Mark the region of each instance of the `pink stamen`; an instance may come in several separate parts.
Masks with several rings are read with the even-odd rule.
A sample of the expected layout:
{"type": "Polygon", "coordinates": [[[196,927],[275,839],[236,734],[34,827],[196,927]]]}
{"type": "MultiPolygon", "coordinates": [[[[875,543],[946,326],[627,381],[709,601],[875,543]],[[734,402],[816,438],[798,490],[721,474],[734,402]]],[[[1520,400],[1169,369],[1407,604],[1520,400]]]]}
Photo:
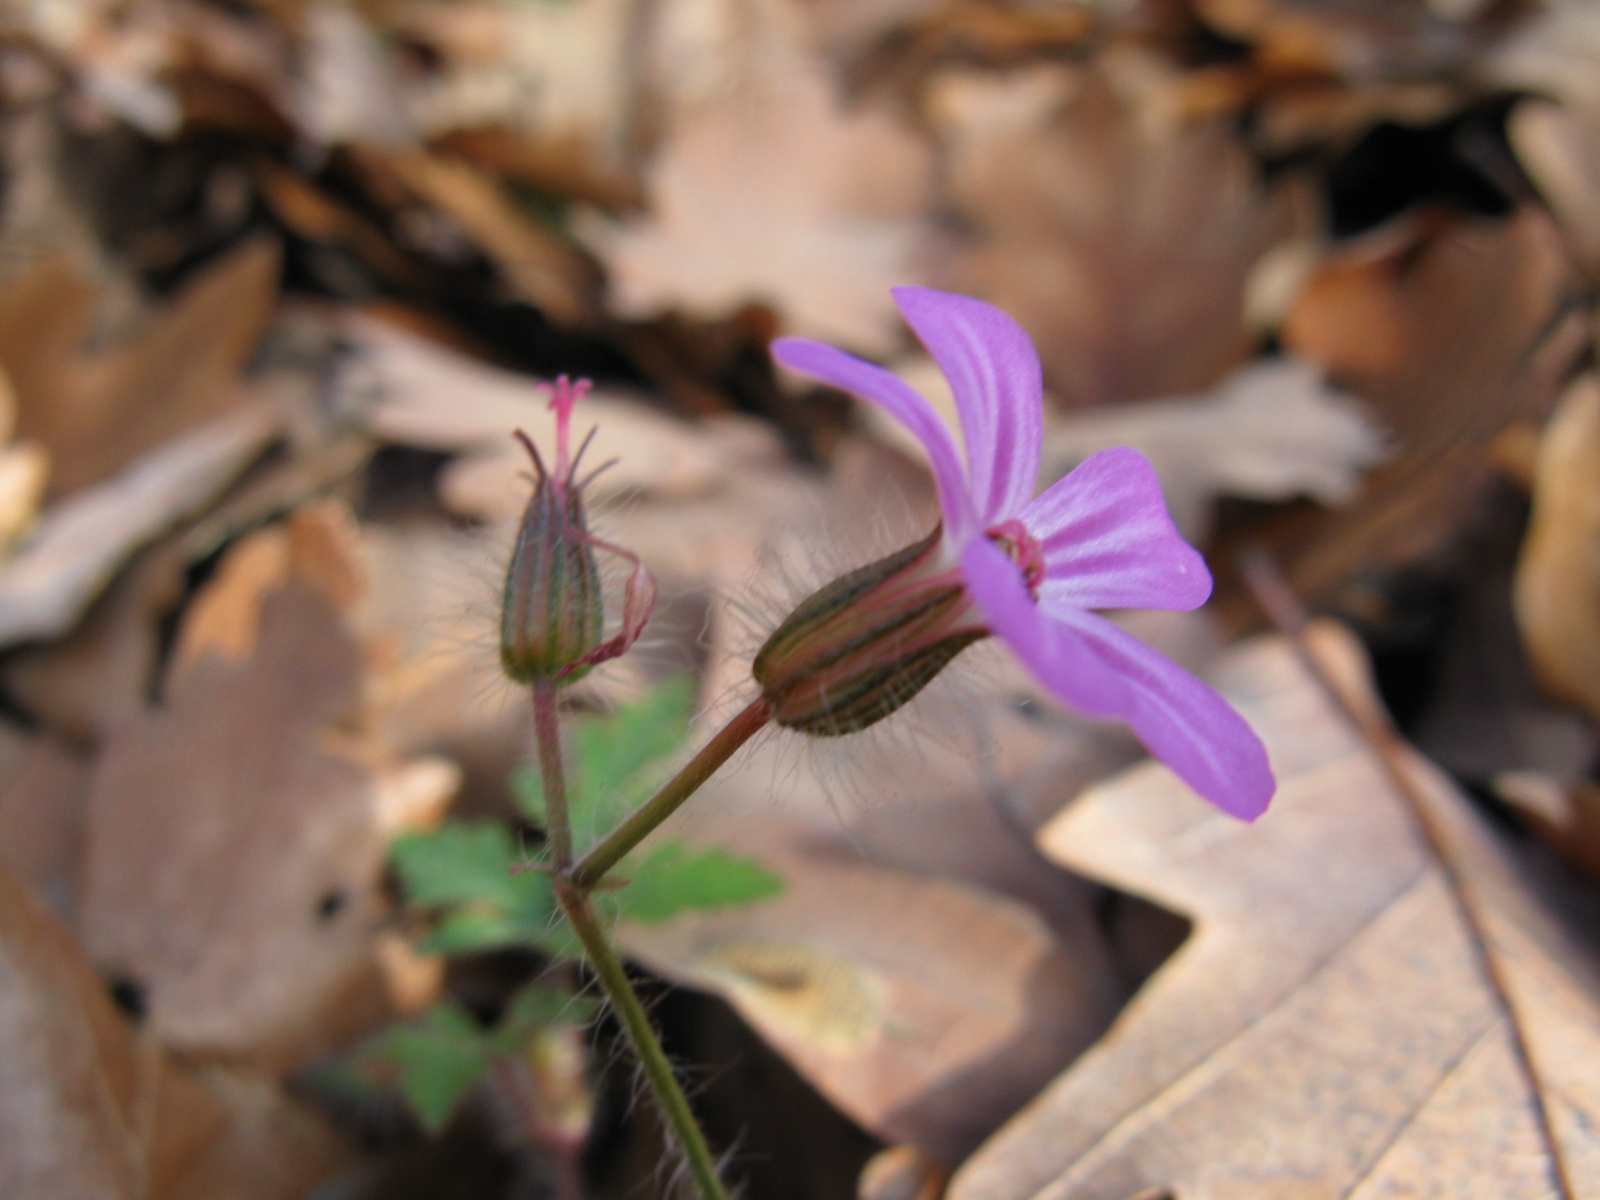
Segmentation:
{"type": "Polygon", "coordinates": [[[552,384],[541,385],[550,392],[549,408],[556,414],[556,457],[554,480],[562,486],[568,479],[570,470],[569,451],[569,432],[571,415],[574,405],[592,390],[592,381],[583,377],[575,381],[563,374],[552,384]]]}
{"type": "Polygon", "coordinates": [[[1010,518],[988,529],[985,535],[992,541],[1021,569],[1025,586],[1034,600],[1038,600],[1038,588],[1044,579],[1046,567],[1042,546],[1039,540],[1033,537],[1019,519],[1010,518]]]}

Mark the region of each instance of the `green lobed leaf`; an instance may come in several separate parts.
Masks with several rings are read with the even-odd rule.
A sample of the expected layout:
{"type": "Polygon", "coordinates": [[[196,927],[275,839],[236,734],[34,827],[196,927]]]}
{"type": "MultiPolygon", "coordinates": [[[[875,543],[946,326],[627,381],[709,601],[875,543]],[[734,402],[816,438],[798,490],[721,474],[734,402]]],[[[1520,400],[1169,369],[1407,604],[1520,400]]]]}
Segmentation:
{"type": "Polygon", "coordinates": [[[627,860],[618,869],[619,876],[628,880],[628,885],[606,895],[605,904],[619,918],[648,924],[661,923],[684,909],[710,909],[746,904],[775,896],[783,891],[783,880],[754,860],[738,857],[718,847],[698,851],[680,842],[666,842],[627,860]]]}
{"type": "Polygon", "coordinates": [[[551,933],[555,904],[549,877],[537,871],[514,871],[517,861],[510,830],[491,822],[452,822],[430,832],[401,836],[390,849],[410,901],[425,907],[444,909],[440,921],[421,947],[427,952],[453,954],[519,944],[544,945],[551,933]]]}
{"type": "Polygon", "coordinates": [[[450,822],[432,831],[403,834],[391,844],[391,856],[411,901],[421,905],[440,905],[471,901],[486,901],[509,907],[518,901],[512,871],[517,859],[510,832],[503,824],[484,822],[450,822]]]}
{"type": "Polygon", "coordinates": [[[395,1028],[383,1037],[372,1053],[393,1065],[401,1092],[426,1128],[435,1133],[444,1126],[467,1091],[482,1077],[492,1057],[489,1037],[468,1014],[451,1004],[438,1005],[415,1022],[395,1028]]]}

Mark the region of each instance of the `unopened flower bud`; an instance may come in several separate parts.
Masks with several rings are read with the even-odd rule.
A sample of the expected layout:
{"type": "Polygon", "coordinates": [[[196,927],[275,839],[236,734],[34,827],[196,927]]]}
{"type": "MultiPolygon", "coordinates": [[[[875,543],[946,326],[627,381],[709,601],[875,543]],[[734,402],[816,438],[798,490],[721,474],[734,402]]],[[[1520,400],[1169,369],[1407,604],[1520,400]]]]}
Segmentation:
{"type": "Polygon", "coordinates": [[[573,477],[587,442],[569,460],[568,433],[572,407],[590,388],[587,380],[570,383],[564,375],[553,387],[551,405],[556,414],[557,447],[554,465],[548,470],[531,440],[518,431],[536,469],[534,492],[521,521],[506,578],[501,619],[501,663],[507,675],[517,683],[575,681],[593,665],[621,654],[637,639],[655,604],[655,584],[635,554],[593,536],[588,528],[582,496],[583,483],[573,477]],[[595,549],[604,549],[633,565],[622,603],[622,629],[610,639],[604,638],[605,600],[595,549]]]}
{"type": "Polygon", "coordinates": [[[813,736],[834,736],[856,732],[890,715],[924,688],[959,652],[990,633],[969,598],[958,568],[948,562],[942,548],[942,530],[936,529],[929,537],[890,556],[846,574],[804,600],[765,642],[751,668],[776,723],[813,736]]]}
{"type": "Polygon", "coordinates": [[[582,498],[577,488],[561,487],[547,474],[541,474],[521,522],[506,579],[501,622],[501,661],[506,674],[521,684],[538,679],[572,678],[581,673],[584,660],[602,641],[604,612],[603,591],[593,549],[586,539],[582,498]]]}

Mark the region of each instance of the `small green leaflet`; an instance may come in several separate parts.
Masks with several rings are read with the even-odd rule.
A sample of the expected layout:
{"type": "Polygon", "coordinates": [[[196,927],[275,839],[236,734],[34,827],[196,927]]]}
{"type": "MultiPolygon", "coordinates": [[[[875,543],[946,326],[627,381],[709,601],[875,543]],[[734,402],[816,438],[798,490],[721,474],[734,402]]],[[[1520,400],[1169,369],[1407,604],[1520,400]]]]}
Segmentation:
{"type": "Polygon", "coordinates": [[[684,909],[708,909],[745,904],[775,896],[783,891],[782,879],[752,860],[738,857],[720,848],[697,850],[679,842],[667,842],[648,847],[626,858],[617,869],[618,877],[628,881],[626,886],[603,894],[602,905],[620,919],[649,924],[662,923],[684,909]]]}
{"type": "Polygon", "coordinates": [[[459,953],[517,944],[546,945],[556,910],[549,878],[538,871],[513,871],[519,860],[509,829],[494,822],[451,822],[433,831],[403,835],[391,845],[392,859],[412,903],[443,910],[439,924],[420,948],[429,953],[459,953]]]}
{"type": "Polygon", "coordinates": [[[466,1094],[496,1059],[519,1054],[535,1035],[556,1024],[584,1024],[592,1015],[592,1003],[537,981],[516,993],[496,1028],[487,1031],[465,1011],[450,1002],[437,1005],[416,1019],[389,1029],[364,1044],[339,1069],[339,1079],[330,1081],[343,1088],[395,1085],[430,1133],[440,1131],[466,1094]]]}
{"type": "Polygon", "coordinates": [[[402,1094],[430,1133],[442,1128],[466,1092],[482,1077],[491,1059],[485,1031],[465,1012],[454,1005],[444,1004],[434,1007],[415,1022],[388,1030],[368,1052],[373,1059],[390,1064],[402,1094]]]}

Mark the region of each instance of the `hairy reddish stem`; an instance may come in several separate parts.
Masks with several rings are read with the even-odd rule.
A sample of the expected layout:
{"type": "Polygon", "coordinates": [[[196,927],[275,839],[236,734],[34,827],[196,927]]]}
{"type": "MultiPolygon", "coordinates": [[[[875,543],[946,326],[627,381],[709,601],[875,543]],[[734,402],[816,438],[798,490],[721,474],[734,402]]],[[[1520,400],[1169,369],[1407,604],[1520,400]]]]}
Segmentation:
{"type": "Polygon", "coordinates": [[[674,812],[747,741],[771,720],[771,711],[764,699],[757,699],[735,716],[666,784],[581,859],[566,876],[574,887],[586,892],[593,889],[617,863],[674,812]]]}

